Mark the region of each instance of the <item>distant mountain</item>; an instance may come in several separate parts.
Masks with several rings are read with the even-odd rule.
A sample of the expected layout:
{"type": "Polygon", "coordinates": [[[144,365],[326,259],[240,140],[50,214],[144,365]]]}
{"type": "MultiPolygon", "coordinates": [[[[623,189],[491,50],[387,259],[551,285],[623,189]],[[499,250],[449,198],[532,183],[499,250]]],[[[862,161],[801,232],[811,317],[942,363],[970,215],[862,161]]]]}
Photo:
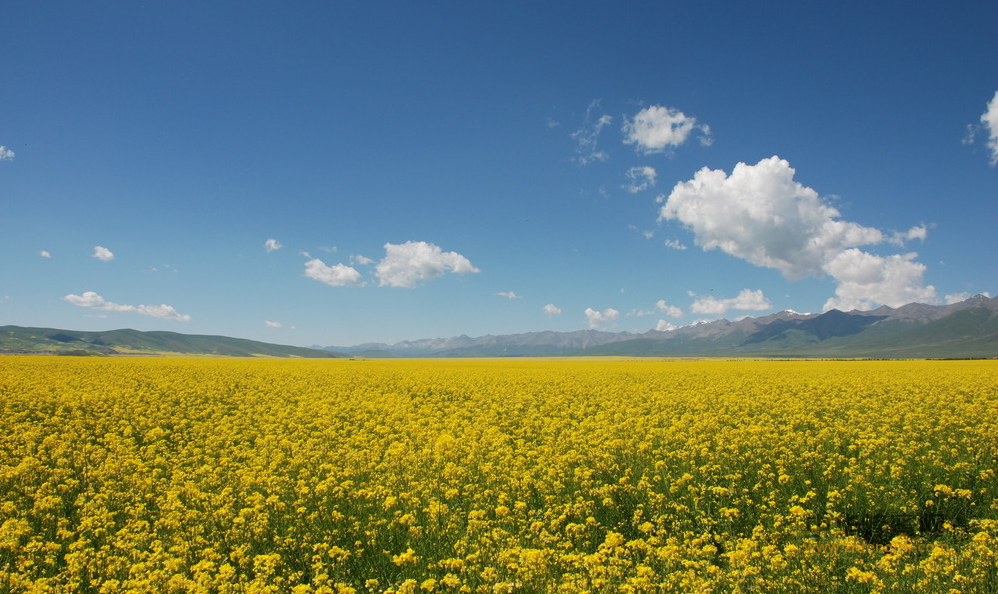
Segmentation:
{"type": "Polygon", "coordinates": [[[93,332],[11,326],[2,326],[0,330],[0,353],[36,353],[90,355],[207,355],[237,357],[279,357],[330,358],[343,356],[329,351],[274,344],[221,336],[192,335],[163,331],[146,332],[128,329],[93,332]]]}
{"type": "Polygon", "coordinates": [[[830,311],[819,314],[802,314],[786,311],[762,317],[731,321],[723,319],[691,325],[668,331],[651,330],[642,334],[589,330],[570,332],[540,332],[472,338],[467,336],[409,341],[393,344],[367,344],[350,347],[324,347],[331,350],[357,356],[374,357],[477,357],[609,355],[630,356],[720,356],[917,358],[998,357],[998,299],[979,295],[959,303],[941,306],[914,303],[896,308],[883,307],[870,311],[830,311]]]}
{"type": "Polygon", "coordinates": [[[0,327],[0,353],[38,353],[92,355],[205,355],[239,357],[493,357],[534,356],[608,356],[723,357],[963,358],[998,357],[998,299],[980,295],[956,304],[940,306],[913,303],[897,308],[883,307],[870,311],[830,311],[819,314],[800,314],[789,310],[757,318],[702,322],[668,331],[651,331],[640,333],[582,330],[571,332],[548,331],[472,338],[465,335],[388,344],[372,343],[346,347],[296,347],[221,336],[191,335],[169,332],[144,332],[128,329],[93,332],[11,326],[0,327]]]}

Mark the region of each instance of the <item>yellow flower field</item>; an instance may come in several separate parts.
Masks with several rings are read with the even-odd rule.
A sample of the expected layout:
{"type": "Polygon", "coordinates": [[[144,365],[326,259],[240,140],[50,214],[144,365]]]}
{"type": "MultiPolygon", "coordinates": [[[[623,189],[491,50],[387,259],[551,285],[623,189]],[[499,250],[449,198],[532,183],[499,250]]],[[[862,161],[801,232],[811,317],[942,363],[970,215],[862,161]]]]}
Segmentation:
{"type": "Polygon", "coordinates": [[[0,592],[411,592],[996,592],[998,578],[998,362],[497,360],[264,360],[30,357],[0,356],[0,592]]]}

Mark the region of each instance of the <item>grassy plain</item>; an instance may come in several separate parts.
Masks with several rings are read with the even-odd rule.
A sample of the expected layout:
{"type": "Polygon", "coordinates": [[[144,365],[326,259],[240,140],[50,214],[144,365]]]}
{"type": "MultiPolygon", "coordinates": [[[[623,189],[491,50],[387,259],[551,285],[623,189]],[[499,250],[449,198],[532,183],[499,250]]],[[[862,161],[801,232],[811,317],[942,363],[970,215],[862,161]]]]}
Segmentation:
{"type": "Polygon", "coordinates": [[[0,357],[0,592],[909,592],[996,592],[998,572],[998,361],[846,361],[404,360],[359,361],[0,357]]]}

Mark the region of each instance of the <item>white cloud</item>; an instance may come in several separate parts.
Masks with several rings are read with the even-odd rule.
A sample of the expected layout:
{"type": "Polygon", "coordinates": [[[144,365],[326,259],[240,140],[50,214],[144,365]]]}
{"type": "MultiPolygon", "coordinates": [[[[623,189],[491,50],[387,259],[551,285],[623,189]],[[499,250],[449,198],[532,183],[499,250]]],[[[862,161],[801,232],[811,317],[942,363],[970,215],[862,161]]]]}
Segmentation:
{"type": "Polygon", "coordinates": [[[838,282],[837,299],[830,300],[826,307],[858,307],[877,303],[895,306],[907,303],[913,297],[931,301],[935,295],[934,288],[923,286],[924,266],[911,261],[914,255],[880,257],[857,250],[858,246],[925,237],[924,225],[890,238],[877,229],[841,220],[839,212],[820,198],[816,191],[795,181],[795,171],[786,161],[774,156],[755,165],[737,164],[729,177],[724,171],[703,168],[690,180],[676,185],[661,209],[659,220],[678,220],[694,232],[696,244],[706,250],[717,249],[753,264],[779,270],[789,280],[798,280],[809,275],[821,277],[827,274],[838,282]],[[861,264],[867,269],[876,268],[880,273],[863,275],[860,283],[846,264],[861,264]]]}
{"type": "Polygon", "coordinates": [[[653,105],[641,110],[630,120],[625,120],[622,131],[625,135],[625,144],[635,144],[636,150],[645,154],[666,152],[685,143],[693,131],[699,131],[701,138],[701,144],[707,145],[711,144],[710,129],[708,125],[697,125],[695,117],[690,117],[675,108],[653,105]]]}
{"type": "Polygon", "coordinates": [[[984,126],[988,131],[989,136],[988,145],[991,151],[991,166],[998,164],[998,90],[987,106],[987,111],[982,115],[980,119],[984,126]]]}
{"type": "Polygon", "coordinates": [[[93,257],[105,262],[111,261],[114,257],[114,254],[108,249],[101,246],[95,246],[92,257],[93,257]]]}
{"type": "Polygon", "coordinates": [[[911,241],[917,239],[923,242],[927,237],[927,225],[921,225],[910,228],[907,232],[896,232],[886,240],[894,245],[903,246],[907,241],[911,241]]]}
{"type": "Polygon", "coordinates": [[[664,300],[659,300],[656,304],[656,310],[662,312],[671,317],[676,318],[680,318],[684,315],[681,309],[675,306],[668,305],[664,300]]]}
{"type": "Polygon", "coordinates": [[[342,264],[337,264],[328,266],[318,258],[314,258],[305,263],[305,276],[334,287],[345,286],[362,286],[367,283],[360,280],[361,275],[357,270],[349,266],[342,264]]]}
{"type": "Polygon", "coordinates": [[[735,298],[719,299],[713,296],[697,296],[690,308],[693,313],[707,315],[724,316],[728,310],[753,311],[763,311],[773,308],[770,302],[765,296],[762,290],[743,289],[735,298]]]}
{"type": "Polygon", "coordinates": [[[102,311],[129,312],[169,320],[186,322],[191,320],[190,315],[180,314],[171,306],[163,304],[159,305],[129,305],[117,304],[106,300],[95,292],[89,291],[81,295],[69,294],[62,298],[74,305],[102,311]]]}
{"type": "Polygon", "coordinates": [[[671,331],[677,329],[677,326],[665,320],[660,319],[657,323],[655,330],[661,332],[666,332],[671,331]]]}
{"type": "Polygon", "coordinates": [[[267,327],[272,328],[281,328],[283,325],[279,322],[265,320],[264,323],[267,327]]]}
{"type": "Polygon", "coordinates": [[[656,170],[649,166],[637,166],[629,169],[626,174],[629,182],[622,187],[631,193],[636,193],[654,186],[657,174],[656,170]]]}
{"type": "Polygon", "coordinates": [[[683,251],[689,248],[676,239],[667,239],[664,243],[665,246],[676,250],[683,251]]]}
{"type": "Polygon", "coordinates": [[[12,150],[8,149],[4,146],[0,145],[0,161],[7,160],[11,160],[15,157],[15,153],[12,150]]]}
{"type": "MultiPolygon", "coordinates": [[[[949,305],[959,303],[968,299],[973,296],[967,292],[960,292],[962,293],[948,294],[944,297],[945,304],[949,305]]],[[[984,292],[980,294],[987,298],[991,297],[989,292],[984,292]]]]}
{"type": "Polygon", "coordinates": [[[612,308],[608,308],[602,311],[593,310],[592,308],[586,308],[584,312],[590,328],[595,328],[607,323],[615,322],[619,318],[620,312],[617,310],[612,308]]]}
{"type": "Polygon", "coordinates": [[[594,114],[600,104],[600,100],[593,100],[587,109],[583,126],[578,130],[571,134],[572,139],[576,141],[576,156],[572,159],[577,165],[584,166],[596,161],[604,161],[609,158],[608,154],[597,149],[597,141],[602,130],[612,122],[612,117],[606,114],[602,114],[594,119],[594,114]]]}
{"type": "Polygon", "coordinates": [[[467,258],[455,252],[442,252],[441,248],[433,244],[422,241],[416,242],[410,241],[403,244],[385,243],[386,256],[377,264],[375,273],[379,280],[379,286],[386,286],[410,288],[415,287],[418,281],[435,279],[448,272],[458,274],[475,273],[479,272],[467,258]]]}
{"type": "Polygon", "coordinates": [[[544,313],[549,317],[553,317],[562,313],[561,309],[553,304],[546,304],[543,308],[544,313]]]}
{"type": "Polygon", "coordinates": [[[518,299],[523,298],[514,292],[510,291],[508,292],[499,292],[495,293],[495,295],[503,297],[510,299],[518,299]]]}
{"type": "Polygon", "coordinates": [[[272,238],[265,241],[265,251],[269,253],[270,252],[275,251],[280,249],[284,246],[275,239],[272,238]]]}
{"type": "Polygon", "coordinates": [[[375,261],[362,255],[350,255],[350,261],[352,264],[363,265],[369,265],[375,261]]]}
{"type": "Polygon", "coordinates": [[[46,250],[41,250],[39,253],[40,256],[44,258],[51,258],[51,253],[46,250]]]}
{"type": "Polygon", "coordinates": [[[659,300],[655,305],[654,309],[650,310],[641,310],[635,309],[630,311],[627,315],[641,317],[655,315],[667,315],[676,318],[680,318],[684,315],[681,309],[667,304],[665,300],[659,300]]]}
{"type": "Polygon", "coordinates": [[[923,286],[924,265],[913,261],[916,254],[912,253],[900,255],[882,256],[869,254],[854,247],[838,254],[825,267],[826,272],[837,280],[836,297],[829,299],[824,306],[824,310],[837,309],[845,311],[856,309],[863,310],[873,309],[880,304],[896,307],[914,302],[934,302],[937,298],[934,286],[923,286]]]}

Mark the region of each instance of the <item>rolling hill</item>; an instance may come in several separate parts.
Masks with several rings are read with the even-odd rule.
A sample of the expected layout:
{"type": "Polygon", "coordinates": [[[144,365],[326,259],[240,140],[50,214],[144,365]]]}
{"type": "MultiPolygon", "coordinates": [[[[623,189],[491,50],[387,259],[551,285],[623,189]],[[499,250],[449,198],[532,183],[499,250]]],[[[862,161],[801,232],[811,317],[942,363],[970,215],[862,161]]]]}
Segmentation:
{"type": "Polygon", "coordinates": [[[0,330],[0,353],[31,353],[93,355],[195,355],[204,356],[333,358],[343,356],[330,351],[275,344],[222,336],[192,335],[163,331],[146,332],[129,329],[94,332],[12,326],[2,326],[0,330]]]}

